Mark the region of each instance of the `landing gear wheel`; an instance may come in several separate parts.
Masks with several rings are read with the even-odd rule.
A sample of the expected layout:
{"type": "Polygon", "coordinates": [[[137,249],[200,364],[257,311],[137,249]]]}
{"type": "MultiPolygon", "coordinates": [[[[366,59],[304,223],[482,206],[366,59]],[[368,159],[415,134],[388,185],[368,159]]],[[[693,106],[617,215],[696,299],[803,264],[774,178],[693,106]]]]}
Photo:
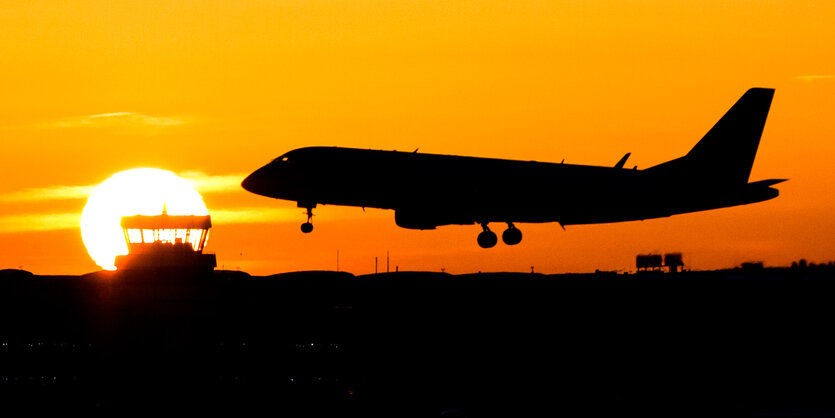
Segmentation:
{"type": "Polygon", "coordinates": [[[495,246],[498,240],[496,234],[491,231],[484,231],[479,234],[477,238],[478,243],[480,247],[485,248],[490,248],[495,246]]]}
{"type": "Polygon", "coordinates": [[[502,237],[503,242],[507,245],[515,245],[521,242],[522,238],[522,232],[511,224],[507,229],[503,232],[502,237]]]}
{"type": "Polygon", "coordinates": [[[486,249],[495,246],[497,242],[497,238],[496,234],[489,230],[487,223],[482,223],[483,231],[478,235],[477,240],[479,246],[486,249]]]}
{"type": "Polygon", "coordinates": [[[307,222],[303,223],[301,226],[301,231],[304,233],[308,233],[312,232],[313,228],[313,226],[311,222],[311,220],[313,216],[312,210],[315,205],[315,204],[312,206],[306,206],[306,210],[307,222]]]}

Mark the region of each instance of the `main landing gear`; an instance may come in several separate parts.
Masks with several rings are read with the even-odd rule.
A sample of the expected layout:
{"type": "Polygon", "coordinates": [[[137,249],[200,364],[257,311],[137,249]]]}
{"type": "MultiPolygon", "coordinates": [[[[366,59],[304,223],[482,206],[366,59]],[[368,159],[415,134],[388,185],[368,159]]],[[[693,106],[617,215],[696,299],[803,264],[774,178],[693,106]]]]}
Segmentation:
{"type": "MultiPolygon", "coordinates": [[[[490,230],[487,223],[481,223],[483,230],[477,237],[477,241],[480,247],[485,248],[490,248],[495,246],[498,240],[496,234],[490,230]]],[[[522,238],[522,232],[514,226],[512,222],[508,222],[508,228],[503,232],[502,237],[503,242],[507,245],[515,245],[521,242],[522,238]]]]}
{"type": "Polygon", "coordinates": [[[486,222],[481,224],[483,231],[477,236],[477,241],[480,247],[485,248],[490,248],[496,245],[497,241],[497,237],[495,233],[491,231],[486,222]]]}
{"type": "Polygon", "coordinates": [[[306,222],[301,225],[301,231],[304,233],[308,233],[312,232],[313,228],[311,221],[313,214],[312,212],[313,206],[307,206],[306,208],[307,222],[306,222]]]}
{"type": "Polygon", "coordinates": [[[508,228],[503,232],[502,237],[503,242],[508,245],[515,245],[520,243],[522,239],[522,232],[518,229],[512,223],[508,222],[508,228]]]}

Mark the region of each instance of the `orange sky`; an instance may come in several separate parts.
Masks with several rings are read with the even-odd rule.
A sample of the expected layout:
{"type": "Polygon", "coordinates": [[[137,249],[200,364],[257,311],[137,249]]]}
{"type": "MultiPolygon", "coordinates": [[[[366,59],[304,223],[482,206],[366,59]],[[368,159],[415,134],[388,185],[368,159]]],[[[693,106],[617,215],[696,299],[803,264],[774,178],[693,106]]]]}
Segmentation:
{"type": "Polygon", "coordinates": [[[374,257],[390,252],[392,268],[454,272],[503,271],[575,272],[633,268],[635,253],[680,251],[691,269],[727,268],[752,259],[779,266],[803,257],[816,262],[835,260],[835,137],[835,2],[790,0],[754,1],[365,1],[44,1],[5,3],[0,10],[0,160],[0,268],[22,268],[41,274],[79,274],[99,269],[85,253],[77,223],[89,189],[119,171],[139,167],[155,167],[188,174],[199,183],[216,224],[209,245],[223,267],[261,274],[310,269],[335,269],[338,249],[341,268],[359,274],[374,271],[374,257]],[[317,209],[314,234],[304,236],[297,230],[304,217],[294,204],[250,195],[236,185],[243,176],[290,149],[316,144],[492,157],[612,166],[625,152],[633,152],[629,163],[644,168],[685,154],[747,88],[756,86],[777,89],[751,179],[788,178],[778,199],[758,204],[641,222],[561,228],[556,224],[520,225],[526,236],[521,246],[482,250],[474,242],[479,226],[447,226],[431,232],[400,229],[393,223],[393,212],[324,206],[317,209]]]}

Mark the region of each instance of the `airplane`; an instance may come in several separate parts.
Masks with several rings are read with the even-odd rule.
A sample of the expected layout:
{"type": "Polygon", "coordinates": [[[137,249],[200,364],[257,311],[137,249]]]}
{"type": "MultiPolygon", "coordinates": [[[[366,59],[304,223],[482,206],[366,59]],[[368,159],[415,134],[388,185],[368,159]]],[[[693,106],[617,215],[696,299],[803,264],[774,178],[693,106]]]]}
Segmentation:
{"type": "Polygon", "coordinates": [[[504,222],[507,226],[501,237],[506,245],[521,243],[522,233],[514,224],[558,222],[561,226],[642,220],[766,201],[779,196],[779,190],[770,187],[787,180],[774,179],[749,182],[749,177],[774,92],[767,88],[750,88],[686,155],[645,169],[625,168],[629,152],[613,166],[595,166],[418,153],[333,147],[306,147],[289,151],[249,175],[242,183],[243,189],[259,195],[297,202],[298,207],[306,209],[307,221],[300,226],[303,233],[311,233],[313,210],[317,205],[339,205],[395,210],[395,224],[407,229],[429,230],[445,225],[479,225],[483,228],[476,240],[481,248],[492,248],[499,240],[488,224],[504,222]]]}

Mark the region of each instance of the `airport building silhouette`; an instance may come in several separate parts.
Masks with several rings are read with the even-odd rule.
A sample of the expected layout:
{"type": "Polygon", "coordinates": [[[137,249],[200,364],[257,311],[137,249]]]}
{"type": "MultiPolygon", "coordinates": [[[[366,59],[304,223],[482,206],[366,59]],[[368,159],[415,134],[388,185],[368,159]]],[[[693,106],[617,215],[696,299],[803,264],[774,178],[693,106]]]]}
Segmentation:
{"type": "Polygon", "coordinates": [[[162,214],[153,216],[139,215],[122,217],[120,222],[128,248],[129,254],[117,256],[115,262],[117,269],[126,270],[173,268],[184,268],[205,271],[210,271],[216,267],[216,256],[212,254],[204,254],[203,250],[208,238],[212,224],[210,215],[201,216],[191,215],[169,215],[164,207],[162,214]]]}

